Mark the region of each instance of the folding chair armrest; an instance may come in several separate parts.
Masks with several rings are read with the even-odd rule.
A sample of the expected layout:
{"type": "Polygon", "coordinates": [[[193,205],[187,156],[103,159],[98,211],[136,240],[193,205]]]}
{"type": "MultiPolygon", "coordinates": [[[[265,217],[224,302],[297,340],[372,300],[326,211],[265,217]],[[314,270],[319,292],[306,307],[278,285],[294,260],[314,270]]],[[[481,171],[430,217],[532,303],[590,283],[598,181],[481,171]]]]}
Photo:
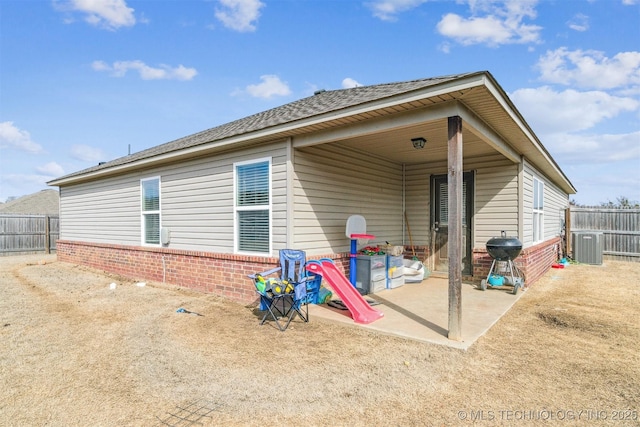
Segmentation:
{"type": "Polygon", "coordinates": [[[257,275],[264,277],[277,272],[281,270],[281,267],[275,267],[275,268],[262,272],[249,275],[247,276],[251,279],[255,279],[257,275]]]}

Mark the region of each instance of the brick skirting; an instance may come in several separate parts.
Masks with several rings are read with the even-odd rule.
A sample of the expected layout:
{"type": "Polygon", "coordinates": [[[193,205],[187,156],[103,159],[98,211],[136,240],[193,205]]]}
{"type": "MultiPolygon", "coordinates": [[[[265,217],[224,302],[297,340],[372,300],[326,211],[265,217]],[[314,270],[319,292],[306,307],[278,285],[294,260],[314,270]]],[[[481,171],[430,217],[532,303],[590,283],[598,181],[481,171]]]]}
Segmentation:
{"type": "MultiPolygon", "coordinates": [[[[240,303],[253,303],[257,300],[255,288],[247,276],[279,266],[279,258],[250,256],[159,248],[144,247],[57,240],[57,258],[61,261],[84,265],[124,276],[133,280],[163,282],[199,291],[220,295],[240,303]]],[[[322,255],[315,258],[332,258],[342,272],[348,271],[349,259],[347,254],[322,255]]]]}
{"type": "MultiPolygon", "coordinates": [[[[57,257],[61,261],[84,265],[124,276],[133,280],[162,282],[222,296],[241,303],[247,304],[256,302],[255,288],[247,276],[279,266],[279,258],[250,256],[159,248],[144,247],[57,240],[57,257]]],[[[561,239],[557,238],[523,250],[514,263],[526,274],[525,286],[529,286],[536,281],[557,261],[561,239]]],[[[473,271],[474,276],[468,279],[478,282],[487,276],[492,260],[485,250],[475,249],[473,253],[474,264],[473,271]]],[[[349,277],[349,253],[320,255],[308,259],[331,258],[345,275],[349,277]]],[[[428,252],[427,247],[416,247],[416,256],[423,258],[428,252]]],[[[405,250],[405,257],[410,257],[413,252],[405,250]]]]}
{"type": "MultiPolygon", "coordinates": [[[[560,252],[561,238],[558,237],[528,248],[524,249],[513,263],[522,270],[525,276],[525,286],[529,286],[536,282],[554,263],[558,261],[560,252]]],[[[474,274],[473,281],[478,282],[483,279],[486,279],[493,260],[488,254],[486,249],[474,249],[473,254],[474,263],[473,274],[474,274]]]]}

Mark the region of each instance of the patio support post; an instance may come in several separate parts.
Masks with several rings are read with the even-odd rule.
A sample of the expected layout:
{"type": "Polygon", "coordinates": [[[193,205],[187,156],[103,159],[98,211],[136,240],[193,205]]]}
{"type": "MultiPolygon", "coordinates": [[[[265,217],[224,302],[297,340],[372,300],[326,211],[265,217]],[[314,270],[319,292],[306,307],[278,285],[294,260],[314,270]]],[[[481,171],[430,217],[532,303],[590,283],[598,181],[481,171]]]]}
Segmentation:
{"type": "Polygon", "coordinates": [[[462,118],[458,116],[448,117],[448,259],[449,263],[448,268],[449,281],[448,296],[449,301],[448,322],[448,338],[457,341],[461,341],[461,323],[462,315],[461,308],[462,254],[463,250],[462,243],[462,197],[463,169],[462,152],[463,148],[462,125],[462,118]]]}

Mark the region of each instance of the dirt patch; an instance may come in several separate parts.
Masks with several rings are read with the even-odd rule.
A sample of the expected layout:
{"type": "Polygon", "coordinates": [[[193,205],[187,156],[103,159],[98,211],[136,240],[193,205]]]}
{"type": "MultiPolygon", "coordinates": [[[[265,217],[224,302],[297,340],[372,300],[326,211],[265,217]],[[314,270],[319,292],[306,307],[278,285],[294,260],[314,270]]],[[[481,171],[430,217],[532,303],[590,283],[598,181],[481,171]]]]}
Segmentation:
{"type": "Polygon", "coordinates": [[[576,331],[588,332],[598,335],[603,338],[607,338],[624,333],[620,328],[610,324],[602,317],[595,318],[584,314],[580,309],[555,308],[538,312],[537,314],[540,319],[547,324],[555,327],[572,329],[576,331]]]}
{"type": "Polygon", "coordinates": [[[0,257],[0,425],[262,425],[266,424],[341,425],[570,425],[637,425],[640,407],[640,330],[637,319],[640,303],[640,264],[608,262],[605,267],[574,265],[562,271],[549,271],[493,328],[466,352],[323,322],[295,323],[284,334],[268,326],[258,326],[260,313],[252,306],[242,306],[223,299],[157,283],[140,283],[84,267],[55,261],[55,256],[0,257]],[[175,312],[180,306],[201,316],[175,312]]]}

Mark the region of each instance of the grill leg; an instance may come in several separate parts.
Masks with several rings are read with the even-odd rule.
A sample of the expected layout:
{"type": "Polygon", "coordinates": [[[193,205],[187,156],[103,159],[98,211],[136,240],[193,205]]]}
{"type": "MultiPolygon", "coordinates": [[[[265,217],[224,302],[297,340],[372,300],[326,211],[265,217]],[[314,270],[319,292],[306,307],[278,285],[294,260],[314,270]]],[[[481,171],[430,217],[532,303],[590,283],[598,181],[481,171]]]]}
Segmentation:
{"type": "Polygon", "coordinates": [[[523,286],[523,283],[520,271],[514,264],[510,259],[509,263],[511,272],[511,278],[513,287],[512,294],[516,295],[518,291],[519,288],[523,286]],[[514,274],[514,268],[515,269],[515,273],[517,274],[514,274]]]}
{"type": "Polygon", "coordinates": [[[508,262],[509,268],[509,269],[511,277],[511,283],[512,285],[515,284],[514,272],[513,267],[513,262],[510,258],[508,262]]]}
{"type": "Polygon", "coordinates": [[[496,266],[496,262],[498,262],[494,259],[493,261],[487,277],[487,281],[493,272],[496,266]]]}
{"type": "Polygon", "coordinates": [[[494,259],[493,259],[489,272],[486,279],[483,279],[480,284],[480,287],[482,291],[485,291],[487,286],[487,283],[490,277],[494,270],[496,264],[496,260],[494,259]]]}

